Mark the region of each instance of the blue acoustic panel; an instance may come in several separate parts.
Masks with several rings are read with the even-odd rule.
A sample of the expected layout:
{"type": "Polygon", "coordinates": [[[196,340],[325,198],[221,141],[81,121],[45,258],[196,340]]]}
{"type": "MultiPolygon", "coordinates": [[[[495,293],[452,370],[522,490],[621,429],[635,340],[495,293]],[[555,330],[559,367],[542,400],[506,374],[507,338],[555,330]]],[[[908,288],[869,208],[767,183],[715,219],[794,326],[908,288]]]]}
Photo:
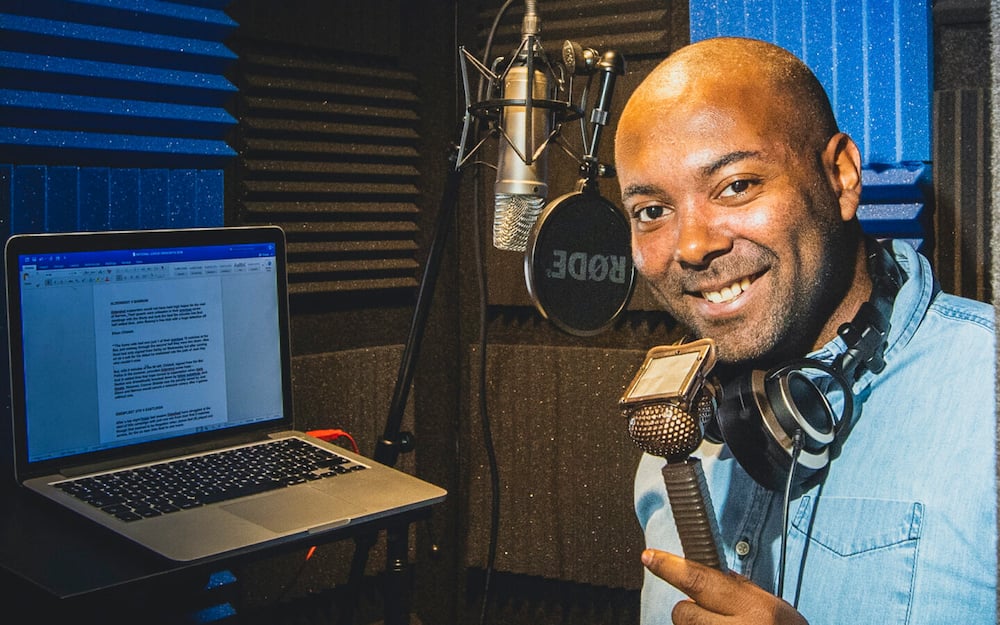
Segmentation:
{"type": "Polygon", "coordinates": [[[138,195],[138,222],[141,227],[157,228],[168,227],[171,221],[168,201],[170,197],[169,188],[169,174],[166,170],[150,169],[145,169],[140,172],[138,195]]]}
{"type": "Polygon", "coordinates": [[[139,211],[140,169],[111,168],[108,172],[108,212],[106,218],[108,229],[117,230],[135,229],[139,228],[139,211]]]}
{"type": "Polygon", "coordinates": [[[225,108],[238,90],[224,76],[237,57],[223,42],[238,26],[224,13],[225,1],[213,0],[152,1],[148,0],[33,0],[32,2],[0,2],[0,146],[0,163],[193,169],[218,169],[237,155],[226,142],[226,135],[237,123],[225,108]]]}
{"type": "Polygon", "coordinates": [[[96,162],[108,165],[134,165],[148,167],[165,166],[182,168],[194,166],[207,167],[220,167],[233,156],[233,152],[225,142],[199,139],[122,134],[114,134],[67,130],[47,130],[5,127],[0,126],[0,156],[13,161],[26,161],[30,163],[69,163],[90,164],[96,162]]]}
{"type": "Polygon", "coordinates": [[[690,33],[692,41],[718,36],[745,36],[769,41],[792,51],[812,68],[826,89],[842,129],[852,135],[861,147],[865,164],[889,164],[930,161],[932,79],[931,14],[928,0],[869,0],[865,2],[836,0],[690,0],[690,33]]]}
{"type": "Polygon", "coordinates": [[[21,13],[4,15],[4,47],[11,50],[43,50],[52,57],[76,58],[82,57],[117,62],[130,59],[130,64],[167,67],[185,70],[197,70],[221,73],[236,56],[220,42],[197,39],[189,36],[181,37],[159,33],[158,22],[147,20],[144,31],[137,24],[118,29],[66,20],[62,15],[40,18],[21,13]]]}
{"type": "Polygon", "coordinates": [[[0,166],[0,211],[10,216],[8,233],[66,231],[89,231],[115,229],[215,226],[223,226],[223,194],[224,176],[222,170],[78,167],[29,165],[25,166],[0,166]]]}
{"type": "MultiPolygon", "coordinates": [[[[82,126],[95,130],[143,133],[153,123],[157,124],[158,134],[183,137],[221,136],[232,126],[233,118],[222,108],[130,99],[122,97],[110,98],[0,88],[0,116],[6,126],[37,127],[37,122],[44,116],[47,126],[54,128],[78,128],[82,126]]],[[[179,85],[164,84],[162,89],[183,88],[179,85]]],[[[11,56],[0,52],[0,59],[11,56]]]]}
{"type": "Polygon", "coordinates": [[[12,173],[12,167],[9,165],[0,164],[0,235],[5,239],[10,235],[10,213],[9,208],[11,205],[10,184],[12,173]]]}
{"type": "Polygon", "coordinates": [[[910,164],[906,166],[866,168],[862,170],[862,190],[859,218],[866,233],[881,238],[891,238],[907,240],[920,250],[924,250],[930,225],[930,218],[925,199],[925,191],[930,185],[930,166],[910,164]]]}
{"type": "Polygon", "coordinates": [[[197,170],[197,183],[194,193],[194,221],[192,225],[202,227],[223,226],[224,186],[224,172],[220,170],[197,170]]]}
{"type": "Polygon", "coordinates": [[[0,162],[6,163],[1,209],[9,213],[8,232],[26,232],[222,225],[223,219],[223,167],[237,155],[225,138],[237,122],[225,109],[237,90],[224,76],[237,57],[223,43],[237,26],[224,12],[228,0],[33,0],[29,2],[0,2],[0,162]]]}
{"type": "Polygon", "coordinates": [[[33,232],[43,232],[47,230],[45,220],[46,200],[45,196],[46,176],[46,166],[24,166],[13,168],[10,179],[10,233],[33,232]]]}
{"type": "MultiPolygon", "coordinates": [[[[76,228],[83,231],[105,230],[110,228],[110,206],[113,183],[111,176],[115,170],[104,168],[77,168],[79,195],[76,228]]],[[[127,211],[129,207],[122,207],[127,211]]]]}
{"type": "MultiPolygon", "coordinates": [[[[122,99],[133,101],[180,103],[218,107],[226,103],[235,91],[235,87],[224,77],[209,73],[150,67],[111,62],[69,58],[55,58],[41,54],[6,51],[0,48],[0,70],[5,88],[14,88],[43,95],[49,93],[105,97],[109,100],[122,99]]],[[[88,100],[77,100],[83,104],[88,100]]]]}
{"type": "Polygon", "coordinates": [[[80,189],[78,182],[78,169],[73,167],[51,167],[44,170],[45,192],[43,210],[45,217],[45,229],[51,231],[69,231],[77,229],[79,208],[81,204],[79,193],[80,189]]]}
{"type": "Polygon", "coordinates": [[[233,32],[234,23],[223,11],[232,0],[191,0],[178,2],[155,0],[33,0],[29,3],[18,3],[17,13],[30,16],[43,17],[72,14],[73,22],[121,29],[148,31],[188,38],[220,41],[233,32]]]}

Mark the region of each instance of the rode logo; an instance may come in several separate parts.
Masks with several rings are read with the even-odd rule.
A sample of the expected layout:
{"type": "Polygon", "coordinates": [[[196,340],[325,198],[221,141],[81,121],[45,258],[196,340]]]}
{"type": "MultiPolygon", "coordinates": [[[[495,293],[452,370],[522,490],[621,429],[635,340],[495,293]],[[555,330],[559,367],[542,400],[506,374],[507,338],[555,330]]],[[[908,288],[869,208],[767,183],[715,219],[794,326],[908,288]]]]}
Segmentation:
{"type": "Polygon", "coordinates": [[[618,284],[622,284],[626,282],[629,276],[627,258],[621,255],[603,254],[590,254],[586,252],[570,252],[566,250],[553,249],[552,254],[552,263],[546,271],[546,278],[562,280],[571,279],[580,281],[601,282],[608,281],[618,284]]]}

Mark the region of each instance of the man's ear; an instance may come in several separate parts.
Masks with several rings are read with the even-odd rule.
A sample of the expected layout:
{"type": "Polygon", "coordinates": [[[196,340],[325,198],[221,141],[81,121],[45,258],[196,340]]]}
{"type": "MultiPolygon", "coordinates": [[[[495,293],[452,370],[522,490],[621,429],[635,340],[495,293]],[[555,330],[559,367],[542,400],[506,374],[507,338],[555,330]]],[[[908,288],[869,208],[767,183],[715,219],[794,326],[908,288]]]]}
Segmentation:
{"type": "Polygon", "coordinates": [[[839,198],[842,220],[849,221],[855,218],[859,204],[862,186],[861,165],[861,160],[859,148],[850,136],[841,132],[834,135],[829,141],[823,153],[823,164],[832,188],[839,198]]]}

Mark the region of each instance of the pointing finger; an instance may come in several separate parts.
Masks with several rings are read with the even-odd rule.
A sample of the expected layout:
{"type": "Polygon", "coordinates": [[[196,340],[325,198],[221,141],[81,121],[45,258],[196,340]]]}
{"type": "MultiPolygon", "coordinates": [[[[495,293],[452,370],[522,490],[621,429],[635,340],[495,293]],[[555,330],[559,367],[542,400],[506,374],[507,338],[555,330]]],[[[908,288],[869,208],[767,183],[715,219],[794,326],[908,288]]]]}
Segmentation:
{"type": "Polygon", "coordinates": [[[647,548],[642,554],[642,562],[651,572],[680,590],[700,605],[710,610],[721,613],[726,606],[723,598],[738,582],[736,577],[667,552],[647,548]]]}
{"type": "Polygon", "coordinates": [[[647,548],[642,555],[642,563],[653,573],[685,593],[693,601],[683,601],[674,606],[673,617],[676,623],[710,622],[714,615],[729,617],[726,622],[755,623],[779,623],[791,625],[807,625],[805,618],[791,605],[754,584],[743,576],[730,572],[726,573],[670,553],[647,548]]]}

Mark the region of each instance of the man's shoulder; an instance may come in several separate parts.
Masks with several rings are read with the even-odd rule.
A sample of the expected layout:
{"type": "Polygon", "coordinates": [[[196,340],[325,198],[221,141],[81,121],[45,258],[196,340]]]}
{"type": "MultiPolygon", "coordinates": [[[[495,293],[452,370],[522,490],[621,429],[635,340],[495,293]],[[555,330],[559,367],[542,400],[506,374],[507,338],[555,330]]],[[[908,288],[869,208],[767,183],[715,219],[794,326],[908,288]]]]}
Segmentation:
{"type": "Polygon", "coordinates": [[[968,325],[974,328],[978,326],[984,331],[990,334],[995,334],[995,327],[996,311],[992,305],[984,302],[943,292],[939,292],[932,300],[928,309],[928,313],[938,315],[945,321],[961,325],[968,325]]]}
{"type": "Polygon", "coordinates": [[[891,240],[890,247],[894,258],[906,276],[905,283],[900,289],[899,296],[908,293],[901,308],[909,323],[922,319],[925,313],[934,316],[949,326],[966,327],[975,333],[979,329],[990,334],[995,334],[995,323],[996,311],[993,305],[979,300],[952,294],[942,290],[928,259],[910,243],[904,240],[891,240]]]}

